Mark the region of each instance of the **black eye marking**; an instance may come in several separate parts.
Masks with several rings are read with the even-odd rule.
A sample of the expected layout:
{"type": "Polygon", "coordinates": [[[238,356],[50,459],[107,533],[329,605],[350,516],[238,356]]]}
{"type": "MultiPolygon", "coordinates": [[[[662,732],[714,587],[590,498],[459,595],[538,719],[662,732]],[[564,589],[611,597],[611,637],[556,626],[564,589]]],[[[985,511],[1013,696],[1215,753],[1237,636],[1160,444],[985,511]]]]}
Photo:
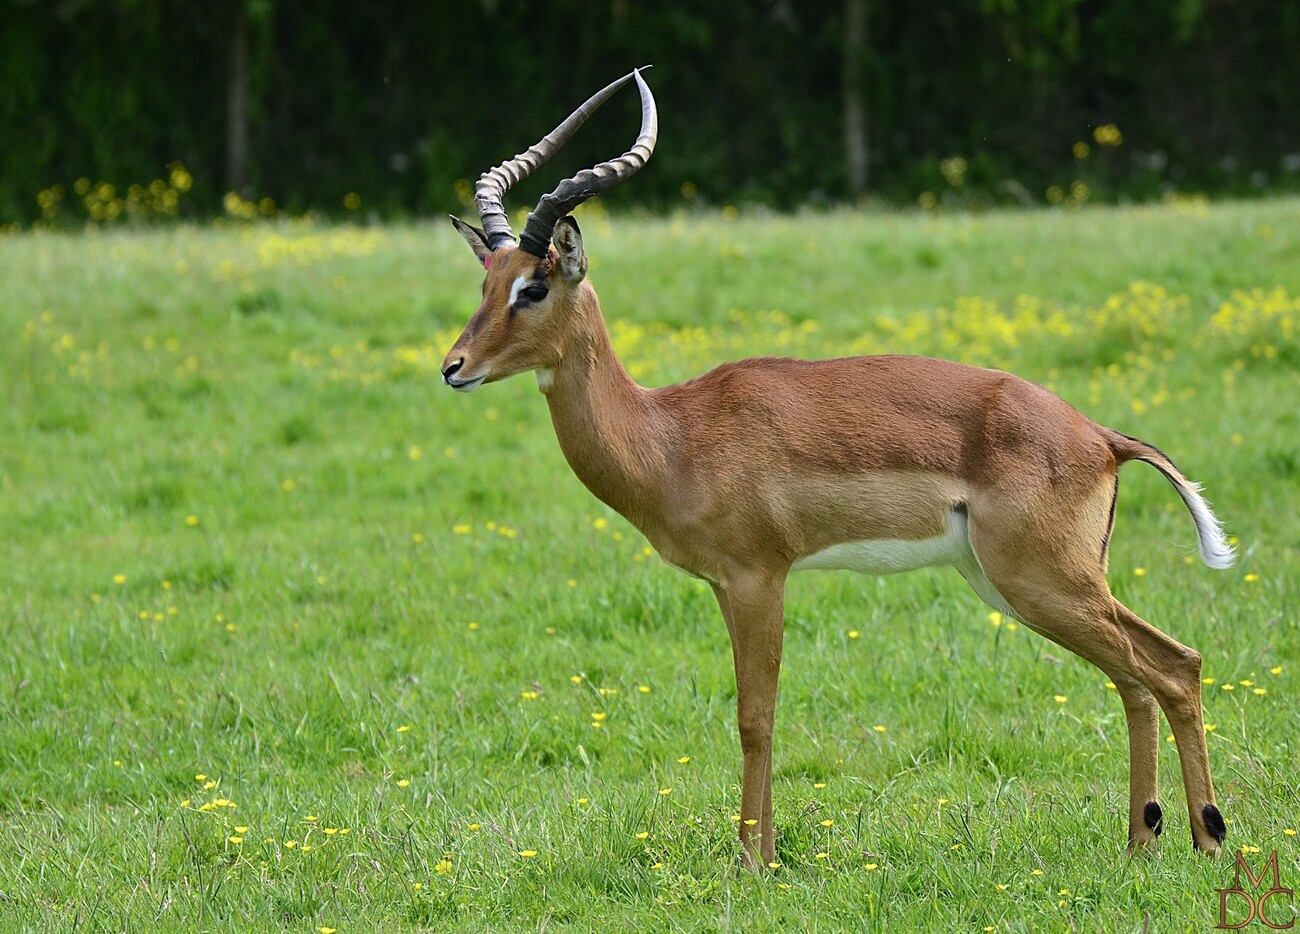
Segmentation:
{"type": "Polygon", "coordinates": [[[548,294],[548,289],[542,285],[531,285],[521,290],[520,295],[530,301],[535,303],[544,300],[548,294]]]}

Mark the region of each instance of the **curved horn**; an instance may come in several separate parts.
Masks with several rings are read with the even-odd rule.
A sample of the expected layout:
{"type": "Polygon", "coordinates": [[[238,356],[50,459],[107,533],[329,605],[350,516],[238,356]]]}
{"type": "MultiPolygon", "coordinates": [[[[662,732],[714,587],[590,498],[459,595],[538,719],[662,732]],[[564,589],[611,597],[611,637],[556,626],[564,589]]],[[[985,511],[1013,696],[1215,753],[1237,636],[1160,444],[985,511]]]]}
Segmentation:
{"type": "Polygon", "coordinates": [[[654,99],[638,68],[633,73],[641,98],[641,127],[639,135],[631,149],[618,158],[597,165],[561,182],[555,190],[541,198],[528,220],[520,242],[520,249],[539,257],[545,257],[551,236],[557,222],[584,201],[626,179],[642,168],[651,156],[657,139],[657,114],[654,99]]]}
{"type": "Polygon", "coordinates": [[[534,170],[553,156],[582,124],[615,92],[636,75],[635,71],[608,85],[589,98],[559,125],[526,151],[482,174],[476,185],[476,205],[491,250],[516,242],[501,200],[510,188],[530,175],[534,170]]]}

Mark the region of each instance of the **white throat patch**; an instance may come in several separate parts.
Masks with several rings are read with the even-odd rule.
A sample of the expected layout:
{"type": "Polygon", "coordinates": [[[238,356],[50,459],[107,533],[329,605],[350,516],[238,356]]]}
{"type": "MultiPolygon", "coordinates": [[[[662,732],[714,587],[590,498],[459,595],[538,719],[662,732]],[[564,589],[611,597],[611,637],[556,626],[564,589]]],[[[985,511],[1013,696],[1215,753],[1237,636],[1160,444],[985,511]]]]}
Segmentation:
{"type": "Polygon", "coordinates": [[[554,370],[550,368],[538,368],[535,372],[538,387],[541,392],[546,393],[552,388],[554,381],[554,370]]]}

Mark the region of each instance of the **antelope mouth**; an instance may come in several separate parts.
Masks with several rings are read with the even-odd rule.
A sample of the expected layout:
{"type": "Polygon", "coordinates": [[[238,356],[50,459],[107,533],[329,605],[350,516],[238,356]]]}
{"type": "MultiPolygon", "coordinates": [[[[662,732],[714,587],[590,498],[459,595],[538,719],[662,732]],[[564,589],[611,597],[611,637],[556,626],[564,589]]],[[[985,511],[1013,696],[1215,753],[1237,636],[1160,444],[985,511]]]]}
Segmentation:
{"type": "Polygon", "coordinates": [[[478,388],[482,385],[486,378],[486,374],[468,379],[459,378],[453,375],[445,377],[445,382],[454,390],[460,392],[471,392],[478,388]]]}

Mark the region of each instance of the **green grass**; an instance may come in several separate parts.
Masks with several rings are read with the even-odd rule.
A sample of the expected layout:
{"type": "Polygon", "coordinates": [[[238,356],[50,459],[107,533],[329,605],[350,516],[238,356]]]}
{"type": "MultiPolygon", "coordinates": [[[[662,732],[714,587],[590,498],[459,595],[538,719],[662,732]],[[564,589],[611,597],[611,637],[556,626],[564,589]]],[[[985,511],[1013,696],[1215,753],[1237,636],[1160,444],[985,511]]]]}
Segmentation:
{"type": "MultiPolygon", "coordinates": [[[[740,763],[727,635],[707,589],[648,556],[637,532],[591,497],[565,467],[531,377],[462,397],[441,387],[436,364],[476,304],[480,271],[448,224],[407,227],[168,228],[0,239],[0,908],[2,930],[844,930],[1200,930],[1213,926],[1232,863],[1193,856],[1173,744],[1161,749],[1165,844],[1150,859],[1125,856],[1127,755],[1122,707],[1097,670],[1007,620],[1000,627],[954,573],[930,571],[881,580],[844,574],[797,574],[788,589],[786,659],[774,741],[780,870],[761,878],[737,873],[733,823],[740,763]]],[[[1169,485],[1141,464],[1124,470],[1111,566],[1112,587],[1137,612],[1204,654],[1211,761],[1232,845],[1279,851],[1283,885],[1300,886],[1300,750],[1300,646],[1295,599],[1300,578],[1300,202],[1282,202],[956,216],[834,214],[770,218],[584,219],[585,240],[616,344],[639,379],[659,385],[747,353],[927,352],[1008,368],[1047,384],[1099,421],[1162,446],[1206,491],[1242,546],[1242,565],[1223,573],[1189,562],[1194,527],[1169,485]]]]}

